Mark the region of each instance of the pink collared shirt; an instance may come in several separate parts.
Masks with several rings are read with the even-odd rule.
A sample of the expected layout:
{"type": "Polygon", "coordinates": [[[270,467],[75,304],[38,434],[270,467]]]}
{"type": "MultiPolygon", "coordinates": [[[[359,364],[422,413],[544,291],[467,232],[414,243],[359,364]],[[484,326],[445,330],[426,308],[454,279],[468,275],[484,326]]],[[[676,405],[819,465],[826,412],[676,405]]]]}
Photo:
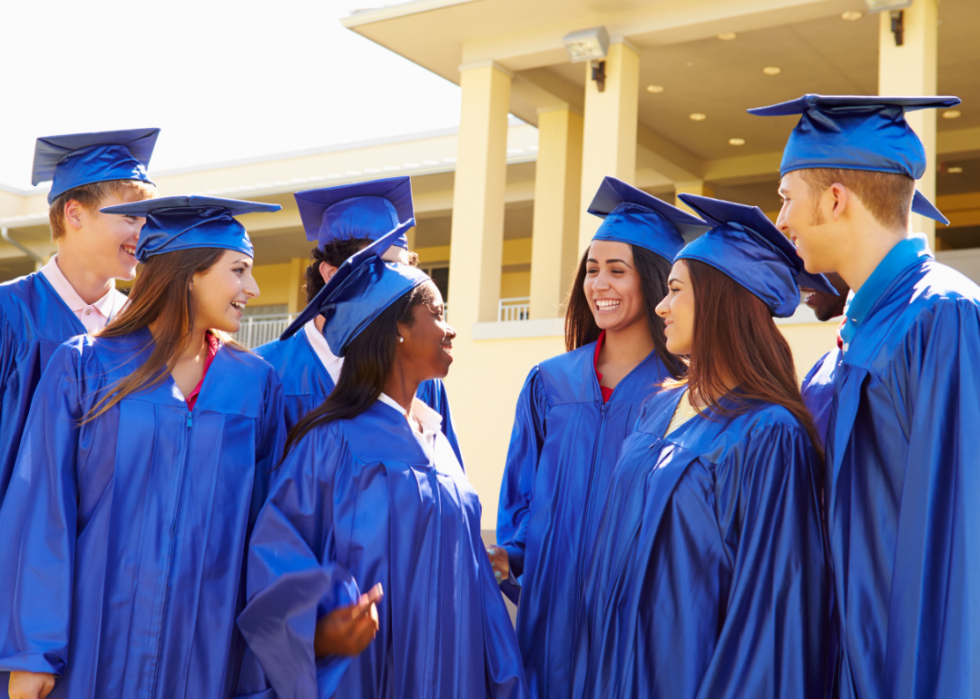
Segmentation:
{"type": "Polygon", "coordinates": [[[57,265],[57,255],[54,255],[51,259],[40,271],[55,290],[59,296],[80,321],[88,333],[103,329],[110,319],[116,315],[123,307],[127,301],[127,297],[112,287],[109,292],[92,304],[87,304],[78,294],[57,265]]]}

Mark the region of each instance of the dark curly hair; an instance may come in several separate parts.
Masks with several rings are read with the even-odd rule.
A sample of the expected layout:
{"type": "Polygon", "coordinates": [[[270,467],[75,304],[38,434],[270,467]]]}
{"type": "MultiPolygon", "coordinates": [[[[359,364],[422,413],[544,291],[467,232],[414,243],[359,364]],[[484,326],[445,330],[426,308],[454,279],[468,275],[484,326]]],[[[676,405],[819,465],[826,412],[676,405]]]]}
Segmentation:
{"type": "MultiPolygon", "coordinates": [[[[363,238],[349,238],[351,239],[336,240],[329,242],[322,251],[319,247],[313,248],[310,253],[311,261],[305,272],[305,292],[308,304],[325,285],[325,283],[319,269],[322,262],[326,262],[334,267],[339,267],[345,260],[371,243],[371,239],[363,238]]],[[[409,265],[418,267],[418,255],[414,252],[409,252],[409,265]]]]}

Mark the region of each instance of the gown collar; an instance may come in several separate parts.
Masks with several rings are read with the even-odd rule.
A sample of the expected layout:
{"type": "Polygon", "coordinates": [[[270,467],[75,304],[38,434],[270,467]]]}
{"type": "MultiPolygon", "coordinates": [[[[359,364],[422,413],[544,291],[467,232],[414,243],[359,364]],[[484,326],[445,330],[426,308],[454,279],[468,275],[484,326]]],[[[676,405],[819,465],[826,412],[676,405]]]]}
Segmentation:
{"type": "Polygon", "coordinates": [[[875,269],[866,281],[854,295],[847,308],[845,321],[840,330],[844,351],[847,351],[859,327],[895,279],[908,268],[917,264],[924,258],[931,258],[928,243],[924,237],[916,235],[905,239],[895,245],[875,269]]]}

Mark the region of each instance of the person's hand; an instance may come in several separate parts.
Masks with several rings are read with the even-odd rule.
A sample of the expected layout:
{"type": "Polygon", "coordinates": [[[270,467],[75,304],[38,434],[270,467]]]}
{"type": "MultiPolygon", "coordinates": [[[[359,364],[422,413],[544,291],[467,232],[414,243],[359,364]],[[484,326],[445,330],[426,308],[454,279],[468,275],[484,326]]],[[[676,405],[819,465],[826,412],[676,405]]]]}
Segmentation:
{"type": "Polygon", "coordinates": [[[40,673],[13,671],[9,675],[8,691],[10,699],[44,699],[53,691],[55,684],[55,675],[50,673],[40,673]]]}
{"type": "Polygon", "coordinates": [[[487,548],[487,553],[496,579],[498,583],[509,578],[509,557],[506,549],[498,546],[492,546],[487,548]]]}
{"type": "Polygon", "coordinates": [[[320,657],[331,655],[356,656],[360,654],[374,638],[379,626],[376,604],[383,598],[382,585],[378,583],[366,593],[362,595],[357,603],[348,607],[337,609],[321,617],[317,623],[314,644],[315,656],[320,657]]]}

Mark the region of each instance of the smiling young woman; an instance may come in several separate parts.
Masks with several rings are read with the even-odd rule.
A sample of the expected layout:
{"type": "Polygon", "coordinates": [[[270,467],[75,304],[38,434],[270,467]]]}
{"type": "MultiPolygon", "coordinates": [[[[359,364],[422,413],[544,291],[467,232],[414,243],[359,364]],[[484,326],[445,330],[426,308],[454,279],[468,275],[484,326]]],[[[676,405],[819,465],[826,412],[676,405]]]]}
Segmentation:
{"type": "Polygon", "coordinates": [[[632,427],[641,404],[665,380],[683,375],[683,362],[666,350],[662,322],[653,310],[665,294],[670,261],[683,245],[682,234],[703,232],[709,227],[701,220],[616,179],[606,177],[588,211],[604,219],[580,265],[569,298],[565,329],[567,352],[534,366],[519,397],[499,502],[496,546],[488,550],[503,591],[516,601],[519,597],[518,634],[528,680],[534,696],[570,696],[582,575],[593,557],[595,531],[621,445],[632,427]]]}
{"type": "Polygon", "coordinates": [[[284,440],[282,387],[268,364],[220,336],[238,330],[243,304],[260,292],[251,275],[252,247],[245,230],[232,214],[276,210],[278,206],[199,197],[173,197],[117,206],[104,213],[148,217],[136,253],[143,266],[126,308],[96,337],[79,336],[56,351],[40,382],[16,464],[32,476],[12,480],[11,497],[0,512],[0,558],[15,562],[0,580],[0,663],[11,670],[10,697],[35,699],[55,684],[56,691],[72,697],[130,696],[229,697],[245,647],[234,622],[242,606],[241,589],[247,539],[284,440]]]}
{"type": "Polygon", "coordinates": [[[275,483],[257,521],[249,550],[247,606],[237,622],[251,649],[243,667],[239,695],[382,698],[447,697],[527,697],[527,690],[513,629],[492,574],[480,536],[480,503],[440,426],[440,415],[414,396],[421,382],[445,377],[451,365],[454,330],[446,323],[441,295],[426,274],[411,266],[385,262],[380,255],[415,221],[411,220],[348,259],[284,334],[284,340],[322,313],[327,342],[345,360],[336,386],[321,406],[309,413],[291,430],[284,458],[275,475],[275,483]]]}
{"type": "Polygon", "coordinates": [[[790,348],[772,319],[792,315],[799,302],[798,282],[831,291],[823,278],[807,275],[792,246],[757,208],[682,194],[682,200],[716,225],[678,254],[670,274],[669,291],[656,310],[666,323],[667,349],[689,357],[688,373],[645,402],[615,468],[593,546],[598,553],[583,582],[584,619],[578,633],[573,696],[638,696],[662,699],[823,696],[828,646],[829,589],[818,485],[822,471],[820,441],[798,390],[790,348]]]}
{"type": "MultiPolygon", "coordinates": [[[[347,258],[388,233],[401,222],[414,216],[411,181],[407,175],[297,192],[294,196],[308,241],[317,241],[304,277],[307,302],[311,301],[347,258]]],[[[334,353],[323,335],[324,317],[317,315],[299,332],[285,339],[278,339],[256,348],[255,352],[275,368],[283,384],[286,400],[286,425],[289,430],[307,414],[322,403],[335,387],[345,360],[334,353]]],[[[417,397],[439,413],[442,418],[442,429],[461,463],[462,459],[445,386],[440,379],[432,379],[419,385],[417,397]]],[[[382,256],[385,260],[417,266],[418,254],[408,251],[408,238],[402,235],[382,256]]]]}

